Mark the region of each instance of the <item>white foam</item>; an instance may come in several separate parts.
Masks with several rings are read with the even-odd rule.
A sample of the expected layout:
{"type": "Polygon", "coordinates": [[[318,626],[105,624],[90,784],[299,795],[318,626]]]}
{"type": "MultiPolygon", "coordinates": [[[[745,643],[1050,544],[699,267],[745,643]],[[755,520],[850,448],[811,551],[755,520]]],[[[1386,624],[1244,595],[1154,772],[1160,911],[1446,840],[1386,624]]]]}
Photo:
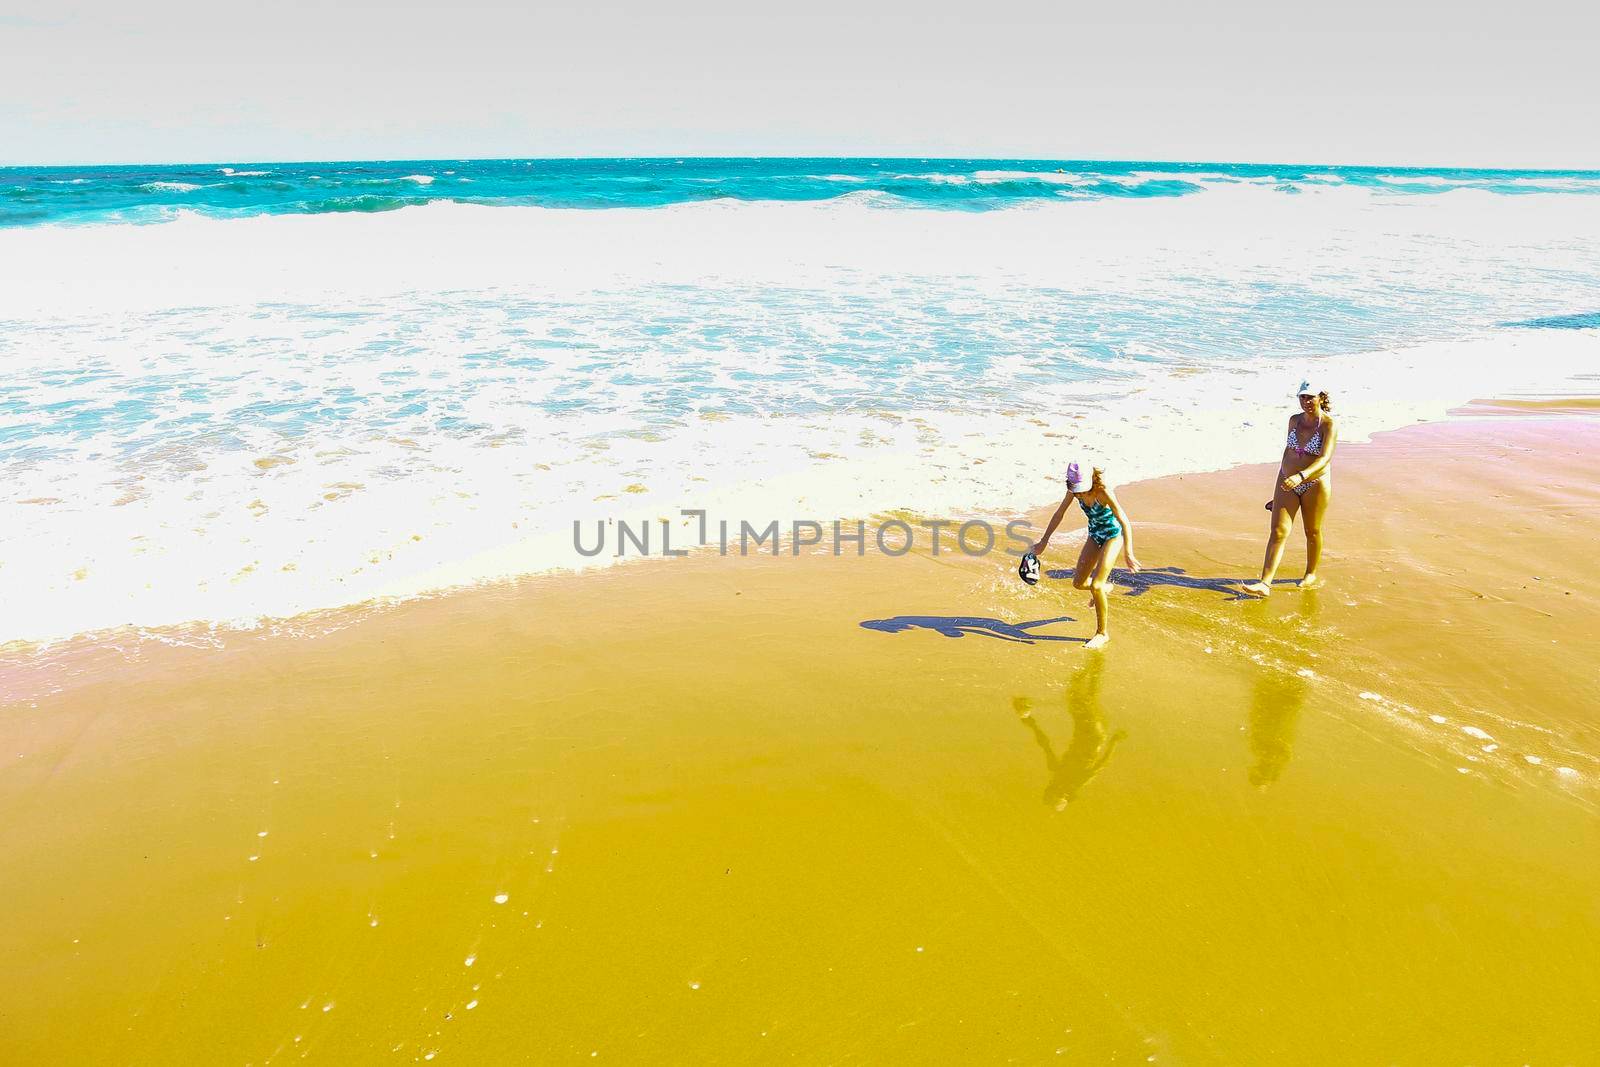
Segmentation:
{"type": "Polygon", "coordinates": [[[1107,176],[1087,176],[1062,172],[984,170],[973,173],[973,180],[980,184],[992,184],[1012,182],[1038,182],[1050,184],[1079,185],[1088,181],[1115,180],[1107,176]]]}
{"type": "Polygon", "coordinates": [[[1384,184],[1425,187],[1442,187],[1461,185],[1463,180],[1441,175],[1414,175],[1384,174],[1377,176],[1384,184]]]}

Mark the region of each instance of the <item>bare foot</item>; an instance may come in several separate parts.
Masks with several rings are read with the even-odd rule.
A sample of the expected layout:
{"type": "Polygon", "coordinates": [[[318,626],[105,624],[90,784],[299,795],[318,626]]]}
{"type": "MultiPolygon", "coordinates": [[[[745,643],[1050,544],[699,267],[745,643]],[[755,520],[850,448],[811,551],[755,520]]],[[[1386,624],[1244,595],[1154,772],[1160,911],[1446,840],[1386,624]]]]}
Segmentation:
{"type": "Polygon", "coordinates": [[[1105,633],[1097,633],[1089,639],[1084,646],[1086,650],[1095,650],[1105,647],[1109,642],[1109,635],[1105,633]]]}
{"type": "Polygon", "coordinates": [[[1325,584],[1324,580],[1314,573],[1306,574],[1299,584],[1299,588],[1304,589],[1312,589],[1320,587],[1325,584]]]}
{"type": "Polygon", "coordinates": [[[1257,581],[1245,584],[1241,587],[1243,591],[1251,595],[1262,597],[1270,596],[1272,591],[1269,583],[1262,581],[1257,581]]]}
{"type": "Polygon", "coordinates": [[[1023,719],[1027,719],[1031,717],[1032,709],[1032,701],[1029,697],[1019,696],[1013,698],[1013,707],[1018,716],[1023,719]]]}

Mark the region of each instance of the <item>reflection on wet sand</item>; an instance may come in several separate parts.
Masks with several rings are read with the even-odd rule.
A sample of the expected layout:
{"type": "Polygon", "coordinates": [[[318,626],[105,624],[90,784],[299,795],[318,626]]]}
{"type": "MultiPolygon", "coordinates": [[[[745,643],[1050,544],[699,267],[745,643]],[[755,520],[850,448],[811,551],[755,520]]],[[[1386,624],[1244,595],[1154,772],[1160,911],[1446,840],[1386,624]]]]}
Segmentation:
{"type": "Polygon", "coordinates": [[[1100,689],[1105,657],[1088,657],[1072,676],[1064,695],[1067,709],[1073,720],[1073,733],[1069,745],[1057,756],[1050,740],[1033,716],[1033,700],[1025,696],[1013,697],[1013,707],[1044,753],[1050,779],[1044,791],[1043,801],[1059,812],[1064,810],[1108,761],[1114,749],[1126,736],[1124,730],[1109,734],[1100,699],[1100,689]]]}
{"type": "MultiPolygon", "coordinates": [[[[1293,664],[1260,664],[1255,674],[1248,720],[1248,742],[1252,758],[1248,773],[1250,784],[1263,789],[1277,781],[1290,761],[1298,722],[1311,688],[1310,675],[1299,673],[1303,668],[1293,664]]],[[[1318,614],[1319,605],[1316,590],[1306,590],[1297,599],[1296,614],[1299,618],[1302,638],[1308,633],[1310,625],[1318,614]]]]}
{"type": "Polygon", "coordinates": [[[1278,780],[1291,758],[1296,727],[1309,690],[1309,680],[1279,667],[1262,667],[1256,676],[1248,719],[1248,741],[1252,759],[1248,774],[1252,785],[1265,788],[1278,780]]]}

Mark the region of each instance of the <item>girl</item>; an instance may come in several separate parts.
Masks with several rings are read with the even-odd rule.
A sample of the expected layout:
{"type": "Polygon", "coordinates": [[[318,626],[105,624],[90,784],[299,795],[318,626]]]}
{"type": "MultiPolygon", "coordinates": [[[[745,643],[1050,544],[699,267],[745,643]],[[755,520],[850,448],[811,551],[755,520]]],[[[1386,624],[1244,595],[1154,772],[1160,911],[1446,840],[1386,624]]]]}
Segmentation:
{"type": "Polygon", "coordinates": [[[1300,412],[1289,420],[1286,446],[1282,456],[1276,493],[1267,507],[1272,513],[1271,528],[1260,580],[1243,586],[1245,591],[1259,596],[1269,596],[1296,513],[1302,514],[1307,550],[1307,566],[1299,587],[1309,589],[1322,584],[1316,570],[1320,561],[1322,527],[1331,499],[1331,462],[1337,441],[1337,429],[1328,392],[1304,380],[1297,391],[1300,412]]]}
{"type": "Polygon", "coordinates": [[[1042,555],[1070,504],[1076,499],[1088,519],[1087,535],[1073,573],[1074,588],[1089,590],[1096,615],[1096,631],[1086,644],[1087,649],[1098,649],[1109,643],[1107,589],[1113,568],[1125,547],[1128,567],[1135,573],[1142,569],[1133,552],[1132,526],[1111,488],[1104,483],[1102,470],[1072,461],[1067,470],[1067,493],[1051,519],[1043,536],[1033,547],[1034,555],[1042,555]]]}

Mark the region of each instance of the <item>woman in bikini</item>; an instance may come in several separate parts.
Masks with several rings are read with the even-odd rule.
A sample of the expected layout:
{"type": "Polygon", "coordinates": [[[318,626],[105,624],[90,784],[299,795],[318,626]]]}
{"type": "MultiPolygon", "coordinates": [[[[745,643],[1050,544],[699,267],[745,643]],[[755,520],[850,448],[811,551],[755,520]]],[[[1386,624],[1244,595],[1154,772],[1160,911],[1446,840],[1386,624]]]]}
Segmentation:
{"type": "Polygon", "coordinates": [[[1275,498],[1266,505],[1272,514],[1270,533],[1260,580],[1244,585],[1244,591],[1260,596],[1269,596],[1296,514],[1301,514],[1307,549],[1307,566],[1299,587],[1306,589],[1322,584],[1317,572],[1320,560],[1322,526],[1331,498],[1331,462],[1337,441],[1337,427],[1327,392],[1304,380],[1296,393],[1301,411],[1290,419],[1275,498]]]}
{"type": "Polygon", "coordinates": [[[1084,645],[1089,649],[1100,649],[1109,642],[1107,590],[1111,573],[1125,547],[1129,569],[1136,572],[1141,569],[1133,551],[1132,525],[1110,487],[1105,484],[1102,470],[1073,462],[1067,469],[1067,493],[1051,519],[1043,536],[1032,548],[1034,555],[1043,554],[1070,504],[1076,499],[1088,519],[1087,535],[1073,573],[1074,588],[1089,591],[1096,614],[1096,632],[1084,645]]]}

